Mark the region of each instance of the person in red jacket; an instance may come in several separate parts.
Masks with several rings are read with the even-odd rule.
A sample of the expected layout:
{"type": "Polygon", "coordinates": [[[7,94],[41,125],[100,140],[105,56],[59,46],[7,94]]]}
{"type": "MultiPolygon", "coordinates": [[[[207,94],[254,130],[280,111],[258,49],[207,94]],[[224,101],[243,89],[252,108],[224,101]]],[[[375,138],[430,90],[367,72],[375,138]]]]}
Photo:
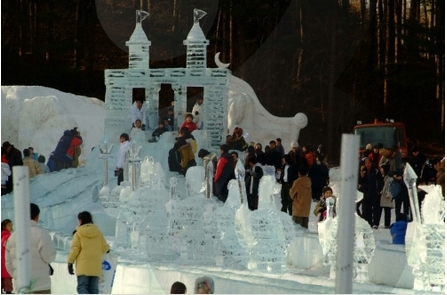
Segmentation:
{"type": "Polygon", "coordinates": [[[12,277],[9,273],[6,268],[5,262],[5,247],[6,243],[10,236],[13,229],[12,221],[8,219],[6,219],[1,222],[1,289],[2,293],[9,294],[11,294],[13,289],[12,277]]]}
{"type": "Polygon", "coordinates": [[[79,158],[81,152],[81,148],[80,147],[83,142],[83,140],[81,136],[79,131],[77,131],[77,128],[74,128],[75,135],[73,137],[69,147],[66,153],[66,155],[72,159],[72,167],[76,168],[78,165],[78,156],[79,158]]]}
{"type": "Polygon", "coordinates": [[[220,201],[225,202],[228,196],[228,190],[227,186],[229,182],[234,176],[234,163],[232,158],[230,154],[228,153],[229,149],[228,145],[224,144],[220,146],[220,151],[221,155],[218,161],[214,178],[214,191],[220,201]]]}
{"type": "Polygon", "coordinates": [[[190,133],[194,132],[193,131],[198,129],[197,125],[193,122],[193,115],[191,114],[186,114],[185,119],[185,120],[182,125],[181,124],[180,131],[183,127],[187,127],[190,133]]]}
{"type": "Polygon", "coordinates": [[[303,153],[307,164],[307,168],[310,169],[314,162],[314,155],[312,151],[311,151],[307,145],[303,145],[302,148],[303,153]]]}

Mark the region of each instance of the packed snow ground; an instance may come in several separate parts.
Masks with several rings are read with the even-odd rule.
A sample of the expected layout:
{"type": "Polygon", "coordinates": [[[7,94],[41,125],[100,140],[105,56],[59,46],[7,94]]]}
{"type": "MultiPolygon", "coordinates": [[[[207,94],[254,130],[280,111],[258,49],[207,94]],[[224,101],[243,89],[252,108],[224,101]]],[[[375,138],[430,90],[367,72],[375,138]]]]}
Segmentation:
{"type": "MultiPolygon", "coordinates": [[[[287,257],[287,266],[281,272],[268,272],[264,270],[248,270],[241,267],[203,263],[197,258],[183,260],[178,257],[149,257],[141,248],[129,250],[115,248],[115,229],[116,215],[110,214],[110,208],[105,208],[99,193],[103,183],[103,162],[99,158],[99,149],[95,147],[102,143],[104,118],[103,103],[96,99],[77,96],[41,87],[2,87],[2,142],[8,140],[20,149],[31,146],[39,153],[47,157],[56,145],[63,131],[78,126],[84,139],[82,158],[86,163],[81,167],[37,176],[30,181],[31,200],[41,207],[41,225],[50,231],[58,248],[58,255],[54,265],[55,273],[52,277],[52,293],[76,293],[76,278],[67,274],[66,259],[70,246],[71,234],[77,224],[76,213],[86,210],[93,214],[94,220],[106,236],[114,252],[120,257],[112,293],[168,293],[171,284],[177,280],[185,282],[189,293],[193,293],[193,282],[198,276],[209,275],[214,279],[217,293],[334,293],[334,279],[327,266],[322,265],[315,216],[310,216],[309,231],[300,231],[300,237],[293,240],[287,257]]],[[[405,247],[398,245],[391,245],[389,231],[382,226],[374,232],[377,248],[370,265],[370,283],[354,283],[354,293],[428,293],[411,289],[414,280],[410,267],[406,264],[405,247]]],[[[168,171],[167,162],[167,153],[174,143],[175,133],[168,133],[156,144],[144,144],[141,157],[151,156],[163,167],[164,191],[169,193],[169,180],[173,175],[178,178],[177,190],[179,202],[188,198],[184,177],[168,171]]],[[[13,220],[13,195],[2,196],[2,219],[9,218],[13,220]]],[[[108,180],[112,193],[117,184],[113,172],[116,159],[112,158],[109,163],[108,180]]],[[[211,204],[214,209],[223,207],[216,201],[203,199],[203,211],[211,204]]],[[[168,203],[170,194],[157,194],[160,199],[168,203]]],[[[140,195],[155,197],[153,191],[141,191],[140,195]]],[[[112,154],[116,155],[119,142],[115,139],[112,154]]],[[[279,207],[280,199],[275,197],[275,207],[279,207]]],[[[411,227],[408,235],[411,240],[411,227]]],[[[200,143],[200,134],[196,134],[200,143]]]]}

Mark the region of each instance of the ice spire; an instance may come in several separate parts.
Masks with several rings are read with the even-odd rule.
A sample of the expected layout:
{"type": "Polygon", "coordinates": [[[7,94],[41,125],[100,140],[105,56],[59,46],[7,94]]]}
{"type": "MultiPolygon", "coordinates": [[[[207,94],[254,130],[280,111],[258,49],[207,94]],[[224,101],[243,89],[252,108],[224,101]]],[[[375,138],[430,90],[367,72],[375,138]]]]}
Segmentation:
{"type": "Polygon", "coordinates": [[[141,10],[136,10],[136,21],[137,23],[141,23],[148,15],[149,17],[149,13],[145,11],[141,10]]]}
{"type": "Polygon", "coordinates": [[[194,23],[190,31],[187,36],[186,40],[182,43],[187,46],[187,54],[186,67],[192,69],[191,74],[195,76],[200,76],[204,75],[204,70],[207,68],[206,63],[207,59],[206,50],[207,45],[209,45],[209,40],[207,40],[200,26],[199,21],[206,13],[206,12],[198,9],[194,9],[194,23]]]}
{"type": "Polygon", "coordinates": [[[201,18],[207,14],[205,11],[198,9],[194,9],[193,11],[194,19],[194,23],[198,23],[201,18]]]}
{"type": "Polygon", "coordinates": [[[129,48],[129,68],[145,69],[149,69],[149,50],[151,43],[148,39],[141,25],[142,21],[149,15],[149,13],[141,10],[136,10],[136,25],[134,31],[129,39],[126,44],[129,48]]]}

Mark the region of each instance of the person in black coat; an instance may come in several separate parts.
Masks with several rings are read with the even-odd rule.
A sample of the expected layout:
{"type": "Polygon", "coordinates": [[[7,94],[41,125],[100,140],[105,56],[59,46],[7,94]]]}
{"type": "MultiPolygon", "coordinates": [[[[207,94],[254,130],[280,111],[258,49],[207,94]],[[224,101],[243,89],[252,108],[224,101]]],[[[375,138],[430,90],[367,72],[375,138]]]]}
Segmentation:
{"type": "Polygon", "coordinates": [[[278,170],[281,169],[282,165],[282,161],[281,160],[282,156],[280,152],[276,149],[276,143],[273,139],[269,144],[270,151],[266,151],[265,155],[266,159],[266,165],[271,165],[275,167],[277,171],[278,170]]]}
{"type": "Polygon", "coordinates": [[[8,178],[8,182],[7,180],[5,192],[8,193],[12,192],[13,188],[13,181],[12,183],[13,175],[13,170],[12,168],[15,166],[22,166],[23,164],[21,151],[14,147],[14,145],[10,144],[9,141],[5,141],[2,145],[6,152],[6,157],[8,161],[8,163],[11,169],[11,175],[8,178]]]}
{"type": "MultiPolygon", "coordinates": [[[[379,196],[380,186],[379,188],[381,174],[374,166],[371,159],[367,158],[364,161],[364,168],[363,165],[360,172],[359,183],[359,188],[363,193],[364,196],[362,200],[362,218],[366,220],[373,227],[373,219],[375,214],[373,214],[373,210],[379,210],[380,204],[380,194],[379,196]]],[[[379,217],[376,214],[375,218],[379,217]]]]}
{"type": "Polygon", "coordinates": [[[259,197],[259,186],[260,180],[263,175],[263,171],[261,166],[258,162],[256,157],[250,157],[248,160],[248,164],[249,168],[245,180],[246,190],[247,196],[248,208],[253,211],[258,209],[259,197]]]}
{"type": "Polygon", "coordinates": [[[290,196],[289,191],[292,186],[294,181],[298,178],[298,171],[289,154],[285,154],[282,158],[283,165],[281,171],[279,182],[281,183],[281,202],[282,204],[281,211],[287,213],[291,216],[292,214],[292,200],[290,196]]]}
{"type": "Polygon", "coordinates": [[[427,159],[425,155],[418,150],[420,149],[416,146],[413,146],[411,152],[408,163],[410,164],[414,171],[418,178],[422,176],[422,171],[424,167],[425,163],[427,159]]]}
{"type": "Polygon", "coordinates": [[[312,197],[314,201],[318,201],[321,197],[323,188],[328,185],[329,175],[329,170],[327,166],[323,163],[324,157],[323,155],[319,154],[316,162],[314,162],[309,171],[308,177],[311,179],[312,185],[312,197]]]}
{"type": "Polygon", "coordinates": [[[266,162],[264,150],[263,152],[262,148],[262,144],[258,143],[256,143],[255,148],[256,158],[257,156],[258,161],[261,165],[265,165],[266,162]]]}

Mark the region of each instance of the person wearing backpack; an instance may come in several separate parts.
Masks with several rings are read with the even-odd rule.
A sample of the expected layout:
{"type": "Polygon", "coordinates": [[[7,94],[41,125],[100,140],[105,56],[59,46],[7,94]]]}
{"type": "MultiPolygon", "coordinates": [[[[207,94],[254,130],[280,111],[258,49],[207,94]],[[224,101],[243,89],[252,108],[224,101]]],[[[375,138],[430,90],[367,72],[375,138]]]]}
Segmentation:
{"type": "Polygon", "coordinates": [[[396,216],[403,211],[404,216],[409,216],[409,212],[410,207],[409,196],[408,190],[403,180],[402,171],[394,171],[393,176],[394,180],[392,182],[390,186],[390,192],[395,203],[395,214],[396,216]]]}
{"type": "Polygon", "coordinates": [[[77,133],[77,128],[75,128],[71,130],[65,130],[62,137],[60,139],[54,151],[53,157],[56,165],[56,167],[55,171],[60,171],[61,169],[70,168],[73,166],[73,158],[71,158],[67,154],[68,151],[71,145],[73,139],[77,133]]]}

